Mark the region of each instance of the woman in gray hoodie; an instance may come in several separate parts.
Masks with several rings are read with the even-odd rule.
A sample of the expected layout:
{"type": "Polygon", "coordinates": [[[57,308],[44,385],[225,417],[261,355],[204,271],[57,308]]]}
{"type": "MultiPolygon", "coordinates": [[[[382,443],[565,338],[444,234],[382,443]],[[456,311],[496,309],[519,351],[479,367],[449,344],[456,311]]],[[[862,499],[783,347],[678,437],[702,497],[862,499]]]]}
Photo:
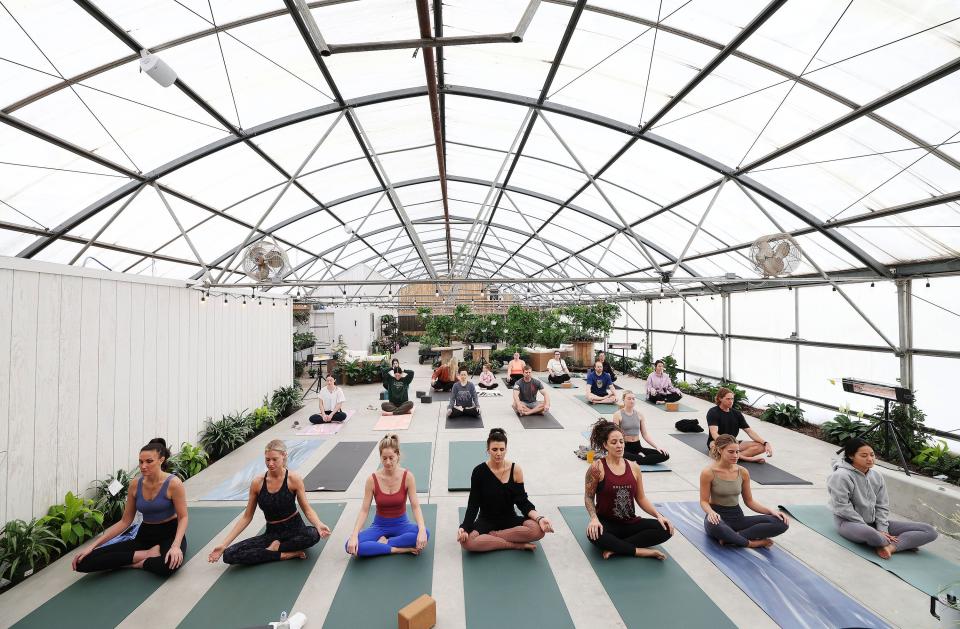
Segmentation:
{"type": "Polygon", "coordinates": [[[936,530],[929,524],[917,522],[889,520],[889,501],[882,473],[872,469],[875,463],[875,454],[872,447],[863,439],[855,438],[845,443],[844,458],[833,463],[834,472],[827,478],[827,486],[830,498],[830,507],[835,517],[835,523],[841,536],[856,543],[864,543],[874,548],[877,555],[883,559],[889,559],[893,553],[917,548],[934,540],[937,536],[936,530]]]}
{"type": "Polygon", "coordinates": [[[474,384],[468,380],[469,376],[467,369],[463,368],[458,371],[458,379],[453,385],[447,411],[448,417],[454,418],[463,416],[472,417],[479,417],[480,413],[477,390],[474,384]]]}

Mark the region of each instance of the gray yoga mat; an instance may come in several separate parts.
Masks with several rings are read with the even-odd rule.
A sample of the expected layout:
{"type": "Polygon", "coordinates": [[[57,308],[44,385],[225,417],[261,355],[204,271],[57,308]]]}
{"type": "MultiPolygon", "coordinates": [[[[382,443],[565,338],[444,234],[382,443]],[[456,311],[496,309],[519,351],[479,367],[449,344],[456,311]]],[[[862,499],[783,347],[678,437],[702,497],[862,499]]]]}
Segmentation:
{"type": "Polygon", "coordinates": [[[620,406],[613,404],[593,404],[587,401],[586,395],[582,394],[576,394],[574,397],[596,412],[602,414],[612,414],[620,410],[620,406]]]}
{"type": "MultiPolygon", "coordinates": [[[[540,549],[534,551],[504,551],[477,553],[461,550],[466,629],[485,629],[499,627],[540,627],[552,629],[574,628],[573,623],[544,552],[540,549]]],[[[466,508],[459,507],[459,515],[462,522],[466,508]]]]}
{"type": "Polygon", "coordinates": [[[340,442],[305,476],[304,480],[306,491],[346,491],[365,462],[377,442],[340,442]]]}
{"type": "MultiPolygon", "coordinates": [[[[430,474],[432,463],[432,444],[428,442],[403,442],[400,447],[401,451],[400,466],[409,470],[414,476],[417,488],[417,493],[428,493],[430,485],[430,474]]],[[[382,468],[381,464],[378,469],[382,468]]]]}
{"type": "MultiPolygon", "coordinates": [[[[594,571],[628,629],[642,629],[650,627],[708,627],[712,629],[722,629],[736,627],[720,608],[704,593],[693,579],[669,556],[663,561],[625,557],[615,557],[603,561],[600,549],[593,546],[586,536],[586,530],[589,520],[583,505],[574,507],[562,505],[559,509],[594,571]]],[[[667,549],[659,547],[665,554],[667,549]]]]}
{"type": "Polygon", "coordinates": [[[852,542],[840,536],[836,529],[833,516],[827,507],[820,505],[786,505],[779,508],[786,511],[796,520],[837,544],[890,572],[912,586],[930,596],[937,596],[945,586],[960,580],[960,565],[949,561],[928,549],[922,547],[914,551],[896,553],[888,560],[880,559],[870,547],[852,542]]]}
{"type": "Polygon", "coordinates": [[[542,414],[532,415],[522,415],[516,414],[524,429],[562,429],[563,427],[548,411],[542,414]]]}
{"type": "MultiPolygon", "coordinates": [[[[207,501],[247,500],[251,484],[255,477],[265,472],[265,466],[262,456],[250,461],[240,470],[201,497],[200,501],[207,501]]],[[[300,440],[284,440],[287,447],[287,468],[296,471],[307,457],[326,442],[322,439],[302,439],[300,440]]]]}
{"type": "MultiPolygon", "coordinates": [[[[306,550],[307,558],[303,560],[280,561],[254,566],[229,566],[197,603],[179,625],[178,629],[207,629],[215,627],[242,627],[254,622],[267,622],[278,619],[281,610],[291,610],[299,594],[320,556],[327,540],[321,539],[315,546],[306,550]]],[[[311,505],[322,522],[335,529],[346,503],[326,503],[312,502],[311,505]]]]}
{"type": "MultiPolygon", "coordinates": [[[[482,415],[477,417],[461,416],[452,418],[450,417],[445,417],[445,429],[459,429],[482,428],[484,427],[482,415]]],[[[444,411],[444,415],[446,415],[446,411],[444,411]]]]}
{"type": "Polygon", "coordinates": [[[450,400],[451,395],[451,391],[439,391],[430,389],[432,390],[428,392],[434,402],[438,402],[441,401],[445,402],[450,400]]]}
{"type": "MultiPolygon", "coordinates": [[[[435,504],[421,504],[425,524],[431,536],[426,548],[418,555],[407,554],[360,558],[350,558],[324,623],[323,627],[329,629],[353,628],[358,629],[396,629],[398,621],[398,611],[421,595],[432,594],[434,546],[436,542],[434,538],[437,509],[435,504]]],[[[407,517],[413,522],[412,513],[408,506],[407,517]]],[[[371,512],[367,527],[374,514],[371,512]]],[[[250,596],[256,596],[256,592],[249,592],[250,596]]]]}
{"type": "Polygon", "coordinates": [[[448,491],[470,491],[472,471],[477,465],[487,460],[488,456],[485,441],[454,441],[449,443],[448,460],[448,491]]]}
{"type": "Polygon", "coordinates": [[[700,412],[697,409],[687,406],[681,403],[678,403],[678,411],[667,411],[664,404],[658,404],[652,403],[648,401],[644,398],[638,396],[638,400],[649,406],[656,408],[664,412],[674,412],[695,413],[700,412]]]}
{"type": "MultiPolygon", "coordinates": [[[[752,480],[762,485],[813,485],[808,481],[804,480],[769,463],[758,463],[741,461],[740,465],[747,469],[752,480]]],[[[705,454],[706,455],[707,432],[703,433],[670,433],[670,436],[705,454]]]]}

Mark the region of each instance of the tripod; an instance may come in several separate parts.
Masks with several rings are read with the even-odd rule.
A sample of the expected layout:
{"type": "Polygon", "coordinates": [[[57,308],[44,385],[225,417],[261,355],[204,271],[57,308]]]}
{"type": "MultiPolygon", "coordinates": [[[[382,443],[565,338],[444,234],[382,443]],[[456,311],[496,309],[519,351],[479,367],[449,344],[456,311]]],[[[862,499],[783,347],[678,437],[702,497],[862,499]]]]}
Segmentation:
{"type": "MultiPolygon", "coordinates": [[[[880,434],[886,443],[888,449],[891,442],[895,445],[905,474],[910,477],[910,474],[903,451],[906,450],[912,457],[913,453],[907,445],[907,441],[902,435],[889,416],[889,408],[890,400],[884,399],[884,407],[883,416],[877,420],[871,425],[856,435],[855,438],[864,438],[872,432],[879,429],[878,434],[880,434]]],[[[843,451],[843,447],[837,451],[838,454],[843,451]]]]}
{"type": "Polygon", "coordinates": [[[318,397],[323,384],[320,382],[326,379],[322,372],[322,363],[317,362],[316,365],[317,370],[315,379],[308,388],[304,392],[300,399],[301,403],[311,391],[316,391],[318,397]]]}

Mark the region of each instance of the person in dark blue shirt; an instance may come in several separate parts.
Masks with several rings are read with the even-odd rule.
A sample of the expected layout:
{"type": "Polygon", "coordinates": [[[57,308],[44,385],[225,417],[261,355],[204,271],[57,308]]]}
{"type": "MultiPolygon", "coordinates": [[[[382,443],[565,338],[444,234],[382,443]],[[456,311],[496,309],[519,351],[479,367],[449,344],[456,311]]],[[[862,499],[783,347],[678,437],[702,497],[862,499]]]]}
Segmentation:
{"type": "Polygon", "coordinates": [[[592,404],[618,404],[616,392],[609,374],[604,372],[602,362],[598,360],[594,365],[594,369],[588,373],[586,381],[589,388],[586,395],[587,401],[592,404]]]}

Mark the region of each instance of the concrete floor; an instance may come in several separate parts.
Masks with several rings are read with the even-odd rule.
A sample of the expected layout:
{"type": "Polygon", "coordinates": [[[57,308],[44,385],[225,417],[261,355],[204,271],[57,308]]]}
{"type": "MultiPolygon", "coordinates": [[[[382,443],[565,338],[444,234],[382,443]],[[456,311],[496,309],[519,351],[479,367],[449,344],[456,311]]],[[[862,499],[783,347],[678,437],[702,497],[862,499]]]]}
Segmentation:
{"type": "MultiPolygon", "coordinates": [[[[522,464],[531,501],[551,519],[557,532],[540,543],[577,627],[625,627],[574,538],[583,531],[570,531],[556,508],[562,505],[582,505],[583,477],[586,465],[571,453],[584,441],[580,434],[598,416],[573,396],[578,390],[551,389],[552,413],[566,427],[562,430],[524,430],[511,410],[509,396],[481,399],[486,429],[446,431],[442,420],[445,403],[418,406],[409,430],[399,432],[402,441],[433,441],[432,485],[420,500],[438,505],[437,525],[430,542],[435,545],[433,594],[438,604],[438,627],[465,627],[461,549],[454,539],[459,521],[457,508],[466,504],[467,494],[446,491],[448,441],[485,439],[490,427],[502,426],[509,435],[508,458],[522,464]]],[[[893,625],[915,629],[938,626],[929,612],[929,601],[919,590],[796,523],[776,542],[893,625]]],[[[347,506],[293,609],[307,613],[310,627],[321,627],[349,558],[342,550],[356,518],[366,477],[376,469],[379,459],[373,452],[346,493],[312,493],[311,501],[347,502],[347,506]]],[[[812,486],[753,487],[756,498],[766,505],[826,502],[825,484],[834,447],[789,430],[752,420],[751,425],[775,446],[774,464],[812,482],[812,486]]],[[[202,561],[221,534],[119,626],[163,628],[176,626],[227,566],[202,561]]],[[[708,460],[701,454],[668,436],[678,416],[641,404],[652,437],[670,452],[673,472],[644,475],[644,487],[654,501],[698,500],[697,477],[708,460]]],[[[671,556],[729,616],[739,626],[759,629],[776,626],[767,615],[679,533],[666,544],[671,556]]],[[[81,576],[69,570],[72,553],[0,597],[0,627],[10,625],[81,576]]],[[[187,482],[187,494],[195,500],[261,454],[267,441],[276,438],[296,438],[291,427],[294,418],[303,421],[316,409],[315,401],[187,482]]],[[[345,387],[347,406],[358,411],[336,437],[328,439],[299,469],[308,472],[339,440],[377,440],[385,433],[372,430],[380,412],[366,409],[368,404],[378,405],[379,384],[345,387]]],[[[398,354],[405,367],[417,371],[411,390],[427,390],[430,368],[416,364],[416,346],[407,347],[398,354]]],[[[935,542],[935,550],[960,563],[960,543],[943,537],[935,542]]],[[[687,396],[684,403],[697,409],[701,423],[710,403],[687,396]]],[[[622,376],[617,384],[641,392],[642,381],[622,376]]],[[[259,517],[246,532],[254,535],[263,520],[259,517]]],[[[243,504],[204,502],[205,506],[243,504]]]]}

